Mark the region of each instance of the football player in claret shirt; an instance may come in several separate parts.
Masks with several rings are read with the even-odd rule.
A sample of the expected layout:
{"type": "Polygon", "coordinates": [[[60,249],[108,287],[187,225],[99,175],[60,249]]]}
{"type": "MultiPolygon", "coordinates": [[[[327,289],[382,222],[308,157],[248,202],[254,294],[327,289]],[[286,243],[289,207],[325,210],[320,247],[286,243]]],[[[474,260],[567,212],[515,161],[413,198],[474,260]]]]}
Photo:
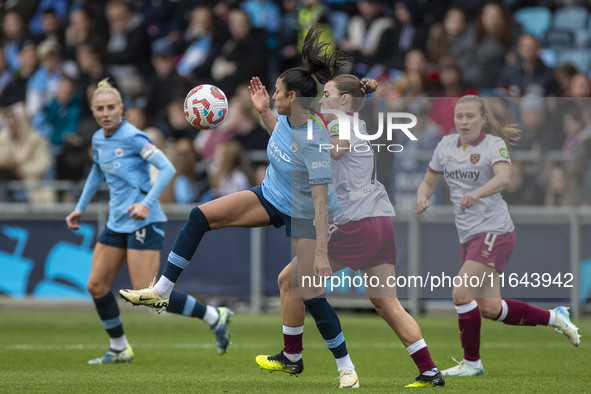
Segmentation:
{"type": "Polygon", "coordinates": [[[464,350],[464,358],[457,366],[441,371],[447,376],[471,376],[484,374],[480,356],[481,316],[513,325],[545,325],[552,326],[567,337],[574,346],[581,344],[578,329],[570,320],[568,308],[562,306],[549,310],[539,308],[517,300],[501,298],[499,275],[503,271],[515,245],[515,231],[507,206],[500,193],[508,185],[512,171],[507,146],[519,138],[519,129],[500,125],[481,97],[469,95],[458,99],[454,111],[454,121],[457,133],[445,136],[439,143],[434,152],[424,179],[417,191],[417,199],[414,209],[419,215],[429,207],[428,201],[443,176],[449,188],[461,250],[461,267],[458,276],[463,277],[493,278],[493,282],[481,283],[481,287],[471,287],[470,281],[464,281],[457,288],[454,280],[453,299],[458,316],[461,343],[464,350]]]}

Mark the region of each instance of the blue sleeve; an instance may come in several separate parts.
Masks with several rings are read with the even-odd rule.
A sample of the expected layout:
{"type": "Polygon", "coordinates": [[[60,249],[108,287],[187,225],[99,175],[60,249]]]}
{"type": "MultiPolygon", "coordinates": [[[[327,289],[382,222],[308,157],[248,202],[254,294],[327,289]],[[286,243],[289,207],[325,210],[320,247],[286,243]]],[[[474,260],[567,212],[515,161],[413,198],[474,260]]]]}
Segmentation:
{"type": "Polygon", "coordinates": [[[332,172],[330,152],[329,149],[323,148],[330,143],[329,136],[327,130],[323,128],[314,127],[313,132],[313,139],[306,142],[304,149],[304,161],[308,171],[310,185],[324,184],[328,184],[332,183],[332,172]]]}
{"type": "Polygon", "coordinates": [[[104,178],[104,175],[98,164],[94,163],[92,167],[91,171],[85,183],[82,193],[78,202],[75,209],[83,212],[99,188],[104,178]]]}
{"type": "Polygon", "coordinates": [[[149,208],[151,208],[153,204],[157,202],[158,198],[170,182],[176,172],[175,168],[163,153],[159,150],[156,150],[150,154],[147,161],[158,169],[158,174],[154,183],[149,192],[142,202],[145,205],[149,208]]]}

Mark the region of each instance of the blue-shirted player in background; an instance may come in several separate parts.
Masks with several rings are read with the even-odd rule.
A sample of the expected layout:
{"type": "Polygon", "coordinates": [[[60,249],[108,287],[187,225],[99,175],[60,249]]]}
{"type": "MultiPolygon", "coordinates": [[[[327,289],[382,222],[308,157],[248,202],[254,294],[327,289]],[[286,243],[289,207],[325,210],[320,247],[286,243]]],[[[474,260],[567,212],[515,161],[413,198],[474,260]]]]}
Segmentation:
{"type": "MultiPolygon", "coordinates": [[[[83,212],[105,178],[110,192],[109,217],[105,229],[99,237],[93,255],[90,275],[87,286],[103,325],[110,338],[110,348],[102,357],[90,360],[91,364],[130,362],[133,358],[133,351],[125,336],[116,300],[110,290],[113,281],[127,260],[132,285],[135,289],[147,286],[157,273],[160,261],[160,251],[164,237],[161,223],[167,220],[157,199],[173,177],[175,169],[162,152],[158,150],[144,133],[123,119],[123,106],[120,93],[105,80],[100,82],[93,96],[91,106],[95,119],[101,127],[93,136],[92,143],[94,164],[85,184],[81,197],[74,211],[67,216],[66,221],[71,231],[80,228],[78,222],[83,212]],[[150,186],[150,164],[159,169],[154,185],[150,186]]],[[[227,332],[226,322],[227,308],[215,308],[198,303],[194,298],[175,291],[175,302],[170,311],[201,318],[209,322],[215,328],[220,325],[224,326],[222,332],[227,332]]]]}
{"type": "MultiPolygon", "coordinates": [[[[267,153],[270,163],[261,186],[228,195],[193,208],[185,225],[178,235],[169,257],[167,266],[155,286],[140,290],[120,290],[121,297],[137,305],[144,305],[160,312],[169,307],[169,298],[173,288],[180,275],[188,265],[204,235],[208,231],[226,227],[259,227],[271,224],[277,227],[286,225],[287,235],[292,237],[292,244],[301,267],[308,270],[304,275],[330,275],[331,270],[327,255],[328,213],[338,210],[338,201],[331,184],[332,174],[329,151],[319,149],[320,144],[330,143],[327,131],[313,122],[312,139],[307,139],[307,122],[310,118],[309,111],[301,106],[297,98],[312,98],[317,96],[317,82],[324,83],[333,78],[342,61],[335,53],[326,50],[326,45],[318,42],[319,30],[317,26],[310,30],[302,50],[304,67],[288,69],[279,76],[276,82],[273,97],[279,117],[277,121],[268,107],[269,97],[257,77],[259,89],[249,88],[256,109],[257,102],[267,100],[267,105],[260,104],[261,117],[271,135],[267,148],[267,153]]],[[[288,360],[281,351],[273,359],[291,369],[295,375],[303,370],[302,360],[288,360]]]]}

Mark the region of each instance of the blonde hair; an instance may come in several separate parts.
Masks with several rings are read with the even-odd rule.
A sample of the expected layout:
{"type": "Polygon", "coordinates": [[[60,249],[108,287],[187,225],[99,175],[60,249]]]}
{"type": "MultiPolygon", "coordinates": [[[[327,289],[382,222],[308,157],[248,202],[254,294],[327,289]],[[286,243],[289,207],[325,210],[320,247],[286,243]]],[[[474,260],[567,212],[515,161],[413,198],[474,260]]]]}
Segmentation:
{"type": "Polygon", "coordinates": [[[474,95],[467,95],[462,97],[456,102],[456,106],[462,103],[473,102],[477,103],[481,116],[486,118],[485,126],[489,133],[500,138],[504,141],[508,148],[516,143],[516,142],[520,137],[520,130],[515,127],[515,124],[505,126],[501,125],[487,105],[482,97],[474,95]]]}
{"type": "Polygon", "coordinates": [[[377,82],[373,79],[364,78],[360,80],[355,76],[351,74],[341,74],[332,79],[331,82],[335,83],[336,87],[341,95],[344,94],[348,94],[353,97],[362,99],[355,101],[355,108],[352,110],[358,110],[362,107],[364,102],[363,98],[368,94],[375,92],[377,88],[377,82]]]}
{"type": "Polygon", "coordinates": [[[112,86],[107,78],[106,78],[98,82],[97,87],[93,94],[91,101],[91,107],[93,107],[94,99],[97,95],[101,94],[105,94],[109,93],[115,95],[119,104],[123,104],[122,98],[120,92],[116,88],[112,86]]]}

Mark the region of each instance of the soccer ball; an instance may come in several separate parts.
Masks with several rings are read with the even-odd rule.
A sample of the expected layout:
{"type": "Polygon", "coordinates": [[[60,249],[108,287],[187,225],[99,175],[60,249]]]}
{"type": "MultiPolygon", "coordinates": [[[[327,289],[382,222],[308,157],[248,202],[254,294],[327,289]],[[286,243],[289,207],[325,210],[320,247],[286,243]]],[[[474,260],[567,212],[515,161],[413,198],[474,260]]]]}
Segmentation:
{"type": "Polygon", "coordinates": [[[202,130],[206,130],[215,128],[222,124],[226,118],[228,110],[228,102],[226,97],[222,90],[215,86],[207,84],[194,87],[187,95],[184,102],[184,114],[189,124],[198,129],[202,130]]]}

